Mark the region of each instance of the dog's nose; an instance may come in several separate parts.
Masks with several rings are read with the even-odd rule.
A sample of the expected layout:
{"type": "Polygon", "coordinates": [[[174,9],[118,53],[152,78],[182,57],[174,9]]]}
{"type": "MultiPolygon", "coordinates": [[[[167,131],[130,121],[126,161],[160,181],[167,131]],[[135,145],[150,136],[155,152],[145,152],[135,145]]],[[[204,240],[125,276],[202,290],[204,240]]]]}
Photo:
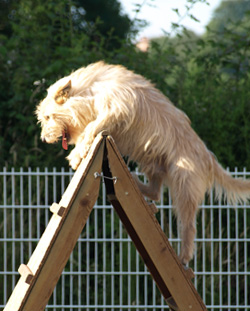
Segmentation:
{"type": "Polygon", "coordinates": [[[42,142],[45,143],[46,141],[45,137],[41,137],[42,142]]]}

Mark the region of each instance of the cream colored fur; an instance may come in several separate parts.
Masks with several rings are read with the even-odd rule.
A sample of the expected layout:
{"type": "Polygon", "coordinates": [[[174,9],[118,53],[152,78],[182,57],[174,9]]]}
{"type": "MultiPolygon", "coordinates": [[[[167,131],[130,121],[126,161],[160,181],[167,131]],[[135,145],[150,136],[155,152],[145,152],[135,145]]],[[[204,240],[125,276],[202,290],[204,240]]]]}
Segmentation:
{"type": "Polygon", "coordinates": [[[153,200],[158,200],[162,183],[169,187],[181,227],[182,245],[180,257],[185,265],[193,256],[194,247],[196,211],[206,191],[215,186],[219,198],[224,194],[232,204],[244,200],[250,196],[250,182],[232,178],[217,162],[213,155],[193,130],[190,125],[190,121],[185,113],[176,108],[170,101],[147,80],[121,66],[108,65],[103,62],[99,62],[78,70],[59,80],[48,89],[47,97],[38,105],[36,113],[42,126],[41,138],[49,143],[54,143],[61,137],[63,131],[67,131],[70,136],[69,143],[76,145],[67,158],[73,169],[77,168],[80,162],[86,155],[96,135],[103,130],[107,130],[113,137],[122,154],[139,163],[142,171],[147,175],[149,182],[146,186],[135,178],[142,193],[153,200]]]}

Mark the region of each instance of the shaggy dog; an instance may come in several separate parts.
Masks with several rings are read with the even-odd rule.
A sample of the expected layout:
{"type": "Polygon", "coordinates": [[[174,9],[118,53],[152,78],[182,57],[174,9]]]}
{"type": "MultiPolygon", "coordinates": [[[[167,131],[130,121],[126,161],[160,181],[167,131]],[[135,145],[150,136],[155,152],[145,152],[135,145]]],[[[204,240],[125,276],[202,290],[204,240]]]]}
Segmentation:
{"type": "Polygon", "coordinates": [[[107,130],[113,137],[121,153],[140,164],[141,169],[146,175],[149,181],[147,185],[142,184],[135,176],[136,182],[144,195],[153,200],[159,200],[160,190],[163,183],[169,187],[178,218],[181,225],[181,232],[182,244],[180,258],[183,264],[187,264],[193,256],[195,232],[195,222],[197,209],[205,194],[211,187],[215,187],[218,199],[224,195],[233,204],[246,199],[250,194],[250,182],[233,178],[219,165],[214,156],[207,148],[191,127],[189,118],[183,112],[178,109],[159,91],[146,79],[118,65],[109,65],[102,62],[98,62],[80,69],[61,79],[49,87],[47,96],[38,106],[36,112],[38,119],[42,126],[41,138],[48,143],[53,143],[63,136],[63,147],[67,150],[67,143],[76,145],[67,158],[72,168],[76,169],[81,161],[86,155],[96,135],[103,130],[107,130]]]}

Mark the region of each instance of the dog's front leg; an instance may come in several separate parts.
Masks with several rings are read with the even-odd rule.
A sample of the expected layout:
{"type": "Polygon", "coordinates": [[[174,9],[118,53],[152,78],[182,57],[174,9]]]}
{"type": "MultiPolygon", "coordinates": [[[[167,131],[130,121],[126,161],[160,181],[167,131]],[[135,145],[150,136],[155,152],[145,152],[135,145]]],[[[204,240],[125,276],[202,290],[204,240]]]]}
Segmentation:
{"type": "Polygon", "coordinates": [[[105,130],[109,132],[111,132],[111,127],[113,123],[111,121],[109,117],[105,117],[105,115],[100,117],[99,117],[94,121],[90,122],[86,127],[82,136],[82,140],[80,140],[77,144],[81,158],[85,158],[86,157],[91,146],[95,138],[101,131],[105,130]]]}
{"type": "Polygon", "coordinates": [[[67,158],[69,161],[70,166],[74,169],[77,169],[82,159],[86,157],[91,146],[97,134],[103,130],[105,130],[109,131],[110,127],[107,122],[108,118],[97,118],[96,120],[89,123],[86,127],[83,133],[78,137],[75,148],[73,149],[67,158]]]}
{"type": "Polygon", "coordinates": [[[68,162],[69,160],[69,164],[72,168],[72,169],[76,170],[79,165],[81,161],[80,153],[79,152],[76,146],[70,153],[67,157],[68,162]]]}

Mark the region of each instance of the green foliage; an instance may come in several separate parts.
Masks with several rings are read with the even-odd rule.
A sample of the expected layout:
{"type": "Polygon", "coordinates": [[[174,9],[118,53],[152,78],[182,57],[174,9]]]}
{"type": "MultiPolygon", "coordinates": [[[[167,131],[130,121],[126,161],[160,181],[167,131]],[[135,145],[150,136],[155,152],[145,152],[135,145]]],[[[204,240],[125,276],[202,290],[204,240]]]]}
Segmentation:
{"type": "MultiPolygon", "coordinates": [[[[133,44],[113,36],[110,28],[106,34],[102,27],[104,21],[98,19],[92,26],[92,31],[81,14],[82,10],[77,6],[78,2],[64,0],[60,1],[39,1],[21,0],[16,7],[14,2],[1,0],[0,4],[4,7],[3,13],[10,17],[2,20],[0,40],[0,115],[1,119],[0,126],[0,142],[1,154],[0,165],[28,166],[43,165],[54,165],[58,166],[67,165],[64,159],[65,155],[59,145],[52,146],[42,145],[39,139],[40,130],[36,123],[36,119],[34,115],[35,107],[44,96],[46,88],[58,78],[70,73],[74,69],[102,59],[119,63],[125,51],[131,58],[134,52],[130,53],[133,44]],[[116,38],[113,50],[109,50],[111,42],[116,38]]],[[[128,31],[128,25],[119,24],[119,34],[125,38],[128,31]]],[[[119,22],[119,7],[116,7],[117,16],[115,18],[115,23],[119,22]]]]}
{"type": "Polygon", "coordinates": [[[165,80],[160,85],[163,92],[181,109],[185,111],[190,118],[194,128],[205,142],[209,149],[213,151],[221,163],[230,167],[236,166],[241,167],[245,166],[250,167],[249,147],[250,127],[250,106],[249,99],[250,93],[249,88],[250,84],[249,75],[249,35],[250,25],[247,19],[243,18],[241,23],[232,23],[224,28],[224,32],[209,29],[203,37],[199,37],[184,28],[174,39],[170,36],[154,40],[151,45],[151,58],[162,64],[161,71],[161,78],[165,80]]]}
{"type": "MultiPolygon", "coordinates": [[[[179,22],[174,25],[172,33],[153,41],[149,52],[143,53],[135,49],[133,40],[135,33],[135,23],[128,20],[127,16],[121,14],[119,4],[112,1],[102,2],[102,10],[96,12],[91,1],[35,1],[28,0],[10,1],[0,0],[0,81],[0,130],[1,166],[67,166],[66,155],[59,144],[55,145],[41,144],[39,137],[41,132],[34,115],[36,105],[45,96],[47,87],[57,79],[80,67],[101,59],[111,63],[122,64],[151,80],[176,106],[185,111],[190,118],[194,128],[218,158],[221,163],[229,166],[250,167],[249,146],[250,123],[249,106],[249,40],[250,26],[246,12],[233,22],[227,23],[222,32],[213,27],[202,38],[184,28],[179,22]]],[[[187,15],[194,19],[199,19],[191,14],[191,7],[197,2],[207,3],[207,1],[187,1],[187,15]]],[[[178,9],[173,9],[179,17],[178,9]]]]}
{"type": "Polygon", "coordinates": [[[82,12],[87,28],[90,33],[92,32],[91,30],[95,29],[95,32],[91,34],[93,39],[101,41],[105,37],[110,36],[108,43],[106,47],[109,49],[119,46],[121,39],[125,39],[128,34],[132,28],[132,23],[127,15],[121,15],[121,7],[120,3],[116,0],[110,0],[106,1],[98,0],[76,0],[76,5],[83,8],[82,12]],[[98,37],[97,31],[100,35],[98,37]]]}
{"type": "Polygon", "coordinates": [[[223,0],[221,4],[215,11],[213,15],[213,19],[211,21],[208,25],[209,28],[217,32],[223,33],[226,28],[229,27],[233,28],[237,28],[242,25],[242,21],[246,22],[248,19],[248,24],[249,22],[249,14],[246,13],[250,11],[250,2],[245,0],[223,0]]]}

